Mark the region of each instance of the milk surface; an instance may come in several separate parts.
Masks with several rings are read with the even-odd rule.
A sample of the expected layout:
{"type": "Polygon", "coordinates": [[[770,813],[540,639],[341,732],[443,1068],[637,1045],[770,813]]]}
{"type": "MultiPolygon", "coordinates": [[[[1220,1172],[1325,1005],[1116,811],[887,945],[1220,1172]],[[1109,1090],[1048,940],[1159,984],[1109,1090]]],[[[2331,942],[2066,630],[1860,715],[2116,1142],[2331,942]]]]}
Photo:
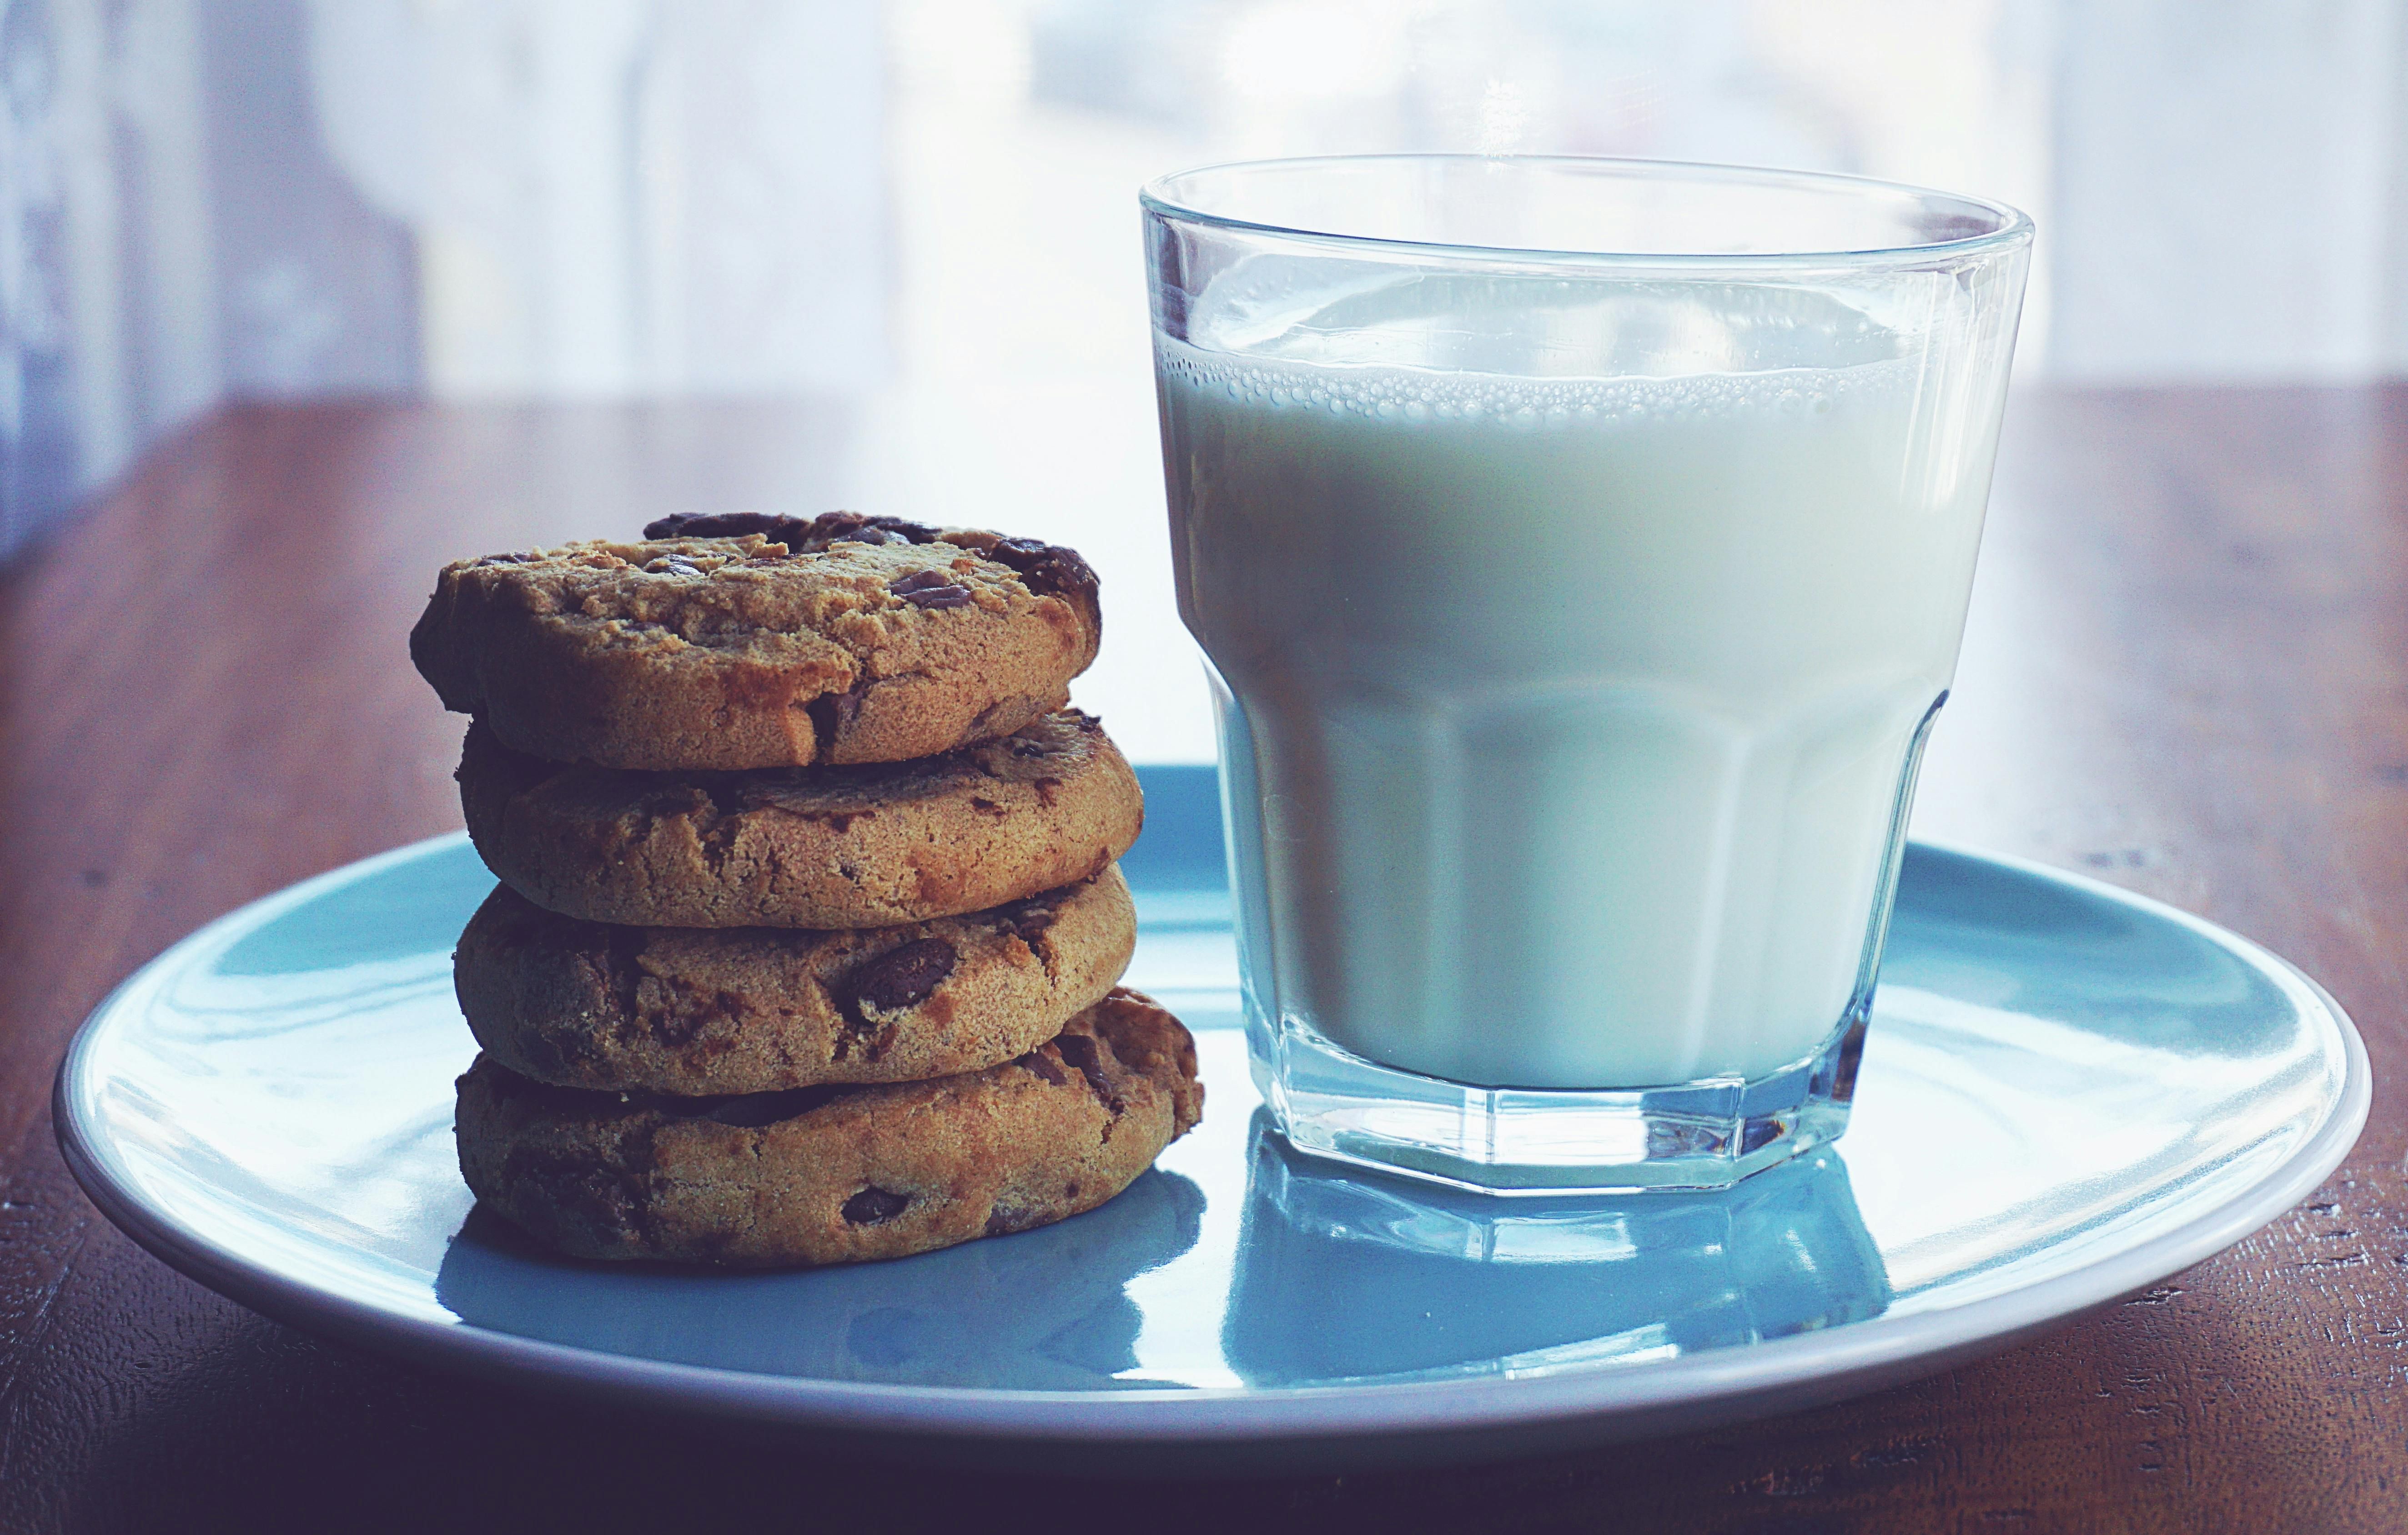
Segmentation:
{"type": "Polygon", "coordinates": [[[1158,377],[1182,614],[1217,670],[1252,1004],[1384,1064],[1471,1083],[1560,1088],[1651,1085],[1773,1070],[1812,1052],[1841,1020],[1861,981],[1912,746],[1952,677],[1990,466],[1938,456],[1934,416],[1993,404],[1951,400],[1900,337],[1839,295],[1570,294],[1532,315],[1527,293],[1385,276],[1290,300],[1273,275],[1222,282],[1187,319],[1185,342],[1157,334],[1158,377]],[[1615,333],[1651,360],[1645,376],[1600,377],[1579,369],[1615,333]]]}

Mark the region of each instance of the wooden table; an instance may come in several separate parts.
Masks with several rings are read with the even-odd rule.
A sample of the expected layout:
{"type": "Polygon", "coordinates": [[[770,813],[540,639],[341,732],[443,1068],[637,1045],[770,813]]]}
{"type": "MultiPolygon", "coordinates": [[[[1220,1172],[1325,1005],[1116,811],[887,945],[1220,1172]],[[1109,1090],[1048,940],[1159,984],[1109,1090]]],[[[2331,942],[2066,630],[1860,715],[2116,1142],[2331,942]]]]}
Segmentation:
{"type": "Polygon", "coordinates": [[[2005,1356],[1844,1405],[1648,1446],[1467,1471],[1174,1487],[1069,1484],[1041,1458],[1020,1479],[897,1470],[519,1397],[328,1346],[255,1316],[175,1275],[100,1220],[63,1170],[48,1121],[49,1081],[70,1030],[117,980],[196,924],[308,873],[459,824],[450,778],[459,732],[403,662],[403,639],[440,556],[633,525],[662,509],[743,503],[814,507],[813,454],[830,413],[796,408],[250,408],[216,417],[165,451],[46,551],[0,578],[0,803],[7,810],[0,952],[0,1529],[25,1530],[590,1528],[1008,1528],[1510,1530],[2397,1531],[2408,1524],[2408,1225],[2401,1092],[2408,1058],[2408,392],[2241,391],[2039,394],[2014,407],[1964,668],[1928,768],[1920,827],[2090,872],[2202,913],[2275,947],[2323,980],[2359,1021],[2379,1073],[2371,1130],[2329,1186],[2264,1232],[2181,1277],[2005,1356]]]}

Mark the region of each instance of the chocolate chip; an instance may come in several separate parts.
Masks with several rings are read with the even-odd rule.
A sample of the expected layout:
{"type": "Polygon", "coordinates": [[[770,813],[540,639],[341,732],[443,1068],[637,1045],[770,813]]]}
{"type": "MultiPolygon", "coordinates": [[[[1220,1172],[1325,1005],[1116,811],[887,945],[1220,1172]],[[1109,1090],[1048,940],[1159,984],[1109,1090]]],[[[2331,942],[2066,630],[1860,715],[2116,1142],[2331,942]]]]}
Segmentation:
{"type": "Polygon", "coordinates": [[[968,589],[953,581],[943,572],[923,569],[889,584],[890,593],[923,609],[953,609],[969,605],[972,599],[968,589]]]}
{"type": "Polygon", "coordinates": [[[845,1201],[841,1209],[842,1217],[853,1226],[870,1226],[883,1224],[900,1215],[911,1203],[911,1196],[882,1189],[872,1185],[862,1189],[845,1201]]]}
{"type": "Polygon", "coordinates": [[[989,1237],[1007,1235],[1025,1229],[1037,1222],[1037,1216],[1032,1212],[998,1203],[993,1207],[983,1228],[983,1235],[989,1237]]]}
{"type": "Polygon", "coordinates": [[[1068,1081],[1059,1065],[1041,1049],[1015,1058],[1011,1064],[1039,1077],[1050,1084],[1059,1086],[1068,1081]]]}
{"type": "Polygon", "coordinates": [[[1025,538],[1004,538],[984,552],[985,557],[1014,569],[1032,591],[1041,594],[1082,594],[1093,599],[1099,590],[1099,581],[1093,569],[1075,550],[1025,538]]]}
{"type": "Polygon", "coordinates": [[[935,544],[938,530],[896,517],[862,517],[859,512],[823,512],[811,522],[811,532],[806,536],[814,546],[827,546],[837,539],[852,539],[856,544],[935,544]]]}
{"type": "Polygon", "coordinates": [[[643,974],[638,963],[649,939],[644,928],[609,924],[602,929],[607,936],[602,966],[608,980],[609,992],[619,1010],[620,1019],[632,1023],[638,1014],[638,989],[643,974]]]}
{"type": "Polygon", "coordinates": [[[1039,800],[1041,807],[1051,809],[1055,803],[1057,794],[1061,786],[1061,780],[1050,777],[1039,777],[1032,782],[1032,785],[1039,800]]]}
{"type": "Polygon", "coordinates": [[[1098,1100],[1116,1117],[1124,1112],[1124,1102],[1112,1092],[1110,1081],[1103,1069],[1100,1047],[1092,1037],[1074,1033],[1065,1033],[1052,1042],[1067,1062],[1079,1069],[1098,1100]]]}
{"type": "Polygon", "coordinates": [[[893,517],[871,517],[853,512],[830,512],[814,519],[804,538],[815,549],[843,538],[873,545],[931,543],[939,538],[936,530],[918,524],[893,517]]]}
{"type": "Polygon", "coordinates": [[[664,1010],[653,1016],[650,1024],[650,1031],[662,1045],[674,1049],[689,1043],[699,1032],[705,1020],[699,1013],[690,1011],[664,1010]]]}
{"type": "Polygon", "coordinates": [[[651,1033],[664,1046],[680,1049],[695,1040],[710,1024],[720,1023],[728,1027],[739,1026],[746,1013],[744,997],[721,988],[706,994],[700,987],[680,981],[664,988],[668,994],[648,1023],[651,1033]]]}
{"type": "Polygon", "coordinates": [[[753,512],[674,513],[644,525],[646,539],[735,538],[758,534],[796,552],[820,552],[832,542],[847,539],[871,545],[898,543],[922,544],[937,541],[937,530],[901,519],[838,510],[807,520],[780,514],[753,512]]]}
{"type": "Polygon", "coordinates": [[[565,1158],[530,1156],[517,1161],[517,1175],[532,1185],[544,1209],[555,1218],[586,1229],[625,1231],[637,1229],[642,1199],[631,1178],[608,1169],[581,1167],[565,1158]]]}
{"type": "Polygon", "coordinates": [[[794,549],[810,535],[812,524],[803,520],[782,515],[755,512],[687,513],[673,513],[646,524],[643,531],[646,539],[737,538],[755,533],[794,549]]]}
{"type": "Polygon", "coordinates": [[[1040,895],[995,911],[994,917],[998,930],[1011,933],[1025,940],[1031,940],[1042,934],[1056,923],[1059,913],[1052,897],[1040,895]]]}
{"type": "MultiPolygon", "coordinates": [[[[851,538],[872,521],[863,514],[840,511],[822,514],[811,521],[806,535],[807,541],[822,543],[851,538]]],[[[867,541],[880,542],[883,539],[872,539],[867,541]]]]}
{"type": "Polygon", "coordinates": [[[813,724],[820,757],[824,760],[843,733],[849,730],[860,712],[867,687],[858,685],[843,692],[824,694],[807,702],[805,709],[813,724]]]}
{"type": "Polygon", "coordinates": [[[883,1015],[900,1012],[925,1001],[953,971],[959,956],[955,946],[947,939],[932,937],[909,942],[868,963],[853,974],[848,986],[853,1012],[857,1017],[873,1011],[883,1015]]]}

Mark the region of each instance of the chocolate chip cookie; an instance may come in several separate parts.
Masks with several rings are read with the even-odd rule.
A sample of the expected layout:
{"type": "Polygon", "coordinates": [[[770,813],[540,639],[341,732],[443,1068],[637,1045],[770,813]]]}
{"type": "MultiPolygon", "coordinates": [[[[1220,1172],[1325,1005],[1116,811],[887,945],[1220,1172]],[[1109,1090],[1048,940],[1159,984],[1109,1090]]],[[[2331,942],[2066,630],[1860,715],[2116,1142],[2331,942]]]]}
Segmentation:
{"type": "Polygon", "coordinates": [[[1068,682],[1094,660],[1102,632],[1096,575],[1073,550],[985,533],[834,512],[810,521],[750,515],[666,518],[636,542],[595,540],[448,565],[409,639],[412,660],[450,710],[480,715],[505,744],[539,757],[635,769],[731,769],[908,760],[1008,735],[1068,701],[1068,682]]]}
{"type": "Polygon", "coordinates": [[[985,911],[899,926],[827,932],[772,928],[704,929],[612,926],[557,915],[500,886],[471,919],[454,955],[454,984],[463,1011],[488,1058],[530,1080],[564,1086],[698,1096],[770,1092],[826,1083],[912,1081],[980,1070],[1037,1048],[1109,991],[1129,963],[1136,938],[1135,907],[1116,866],[1086,881],[985,911]]]}
{"type": "Polygon", "coordinates": [[[1192,1039],[1179,1021],[1140,994],[1117,989],[1038,1049],[985,1070],[919,1083],[816,1087],[721,1099],[594,1093],[532,1083],[482,1056],[460,1081],[456,1135],[464,1176],[482,1202],[543,1243],[577,1257],[648,1258],[747,1267],[838,1263],[896,1257],[1051,1223],[1096,1207],[1118,1193],[1200,1116],[1202,1097],[1192,1039]]]}
{"type": "Polygon", "coordinates": [[[1092,716],[1062,710],[1000,740],[911,763],[726,773],[646,773],[552,763],[511,751],[480,723],[470,726],[458,773],[466,826],[480,855],[498,878],[541,907],[589,921],[646,926],[834,928],[889,925],[985,910],[1088,878],[1127,850],[1142,825],[1142,797],[1134,774],[1092,716]]]}

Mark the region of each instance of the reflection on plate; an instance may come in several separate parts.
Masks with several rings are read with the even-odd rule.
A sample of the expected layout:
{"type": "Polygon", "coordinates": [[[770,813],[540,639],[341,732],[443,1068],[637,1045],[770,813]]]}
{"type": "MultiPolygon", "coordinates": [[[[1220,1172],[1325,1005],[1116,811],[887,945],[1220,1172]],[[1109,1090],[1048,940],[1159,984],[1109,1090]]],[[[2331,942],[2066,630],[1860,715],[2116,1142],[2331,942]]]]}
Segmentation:
{"type": "Polygon", "coordinates": [[[860,1270],[741,1275],[559,1261],[475,1213],[451,1157],[450,1082],[474,1051],[447,984],[450,943],[491,882],[458,838],[402,850],[275,896],[196,934],[132,978],[88,1023],[62,1072],[57,1120],[71,1164],[104,1212],[182,1270],[278,1317],[485,1377],[783,1426],[890,1453],[1007,1461],[1034,1442],[1111,1442],[1114,1468],[1255,1469],[1524,1453],[1735,1419],[1906,1379],[2152,1283],[2247,1233],[2313,1189],[2353,1141],[2369,1099],[2363,1048],[2330,1000],[2283,962],[2201,922],[2067,875],[1929,847],[1911,851],[1849,1134],[1836,1146],[1719,1194],[1489,1200],[1312,1161],[1262,1131],[1246,1067],[1209,785],[1150,770],[1147,856],[1129,860],[1142,932],[1131,982],[1165,998],[1197,1030],[1208,1116],[1119,1200],[1060,1226],[860,1270]]]}
{"type": "Polygon", "coordinates": [[[1863,1321],[1885,1310],[1890,1293],[1880,1254],[1858,1216],[1842,1160],[1829,1148],[1776,1167],[1730,1190],[1612,1198],[1498,1198],[1350,1174],[1289,1150],[1257,1111],[1243,1233],[1222,1345],[1233,1368],[1250,1385],[1274,1387],[1350,1380],[1512,1376],[1575,1364],[1641,1363],[1863,1321]]]}

